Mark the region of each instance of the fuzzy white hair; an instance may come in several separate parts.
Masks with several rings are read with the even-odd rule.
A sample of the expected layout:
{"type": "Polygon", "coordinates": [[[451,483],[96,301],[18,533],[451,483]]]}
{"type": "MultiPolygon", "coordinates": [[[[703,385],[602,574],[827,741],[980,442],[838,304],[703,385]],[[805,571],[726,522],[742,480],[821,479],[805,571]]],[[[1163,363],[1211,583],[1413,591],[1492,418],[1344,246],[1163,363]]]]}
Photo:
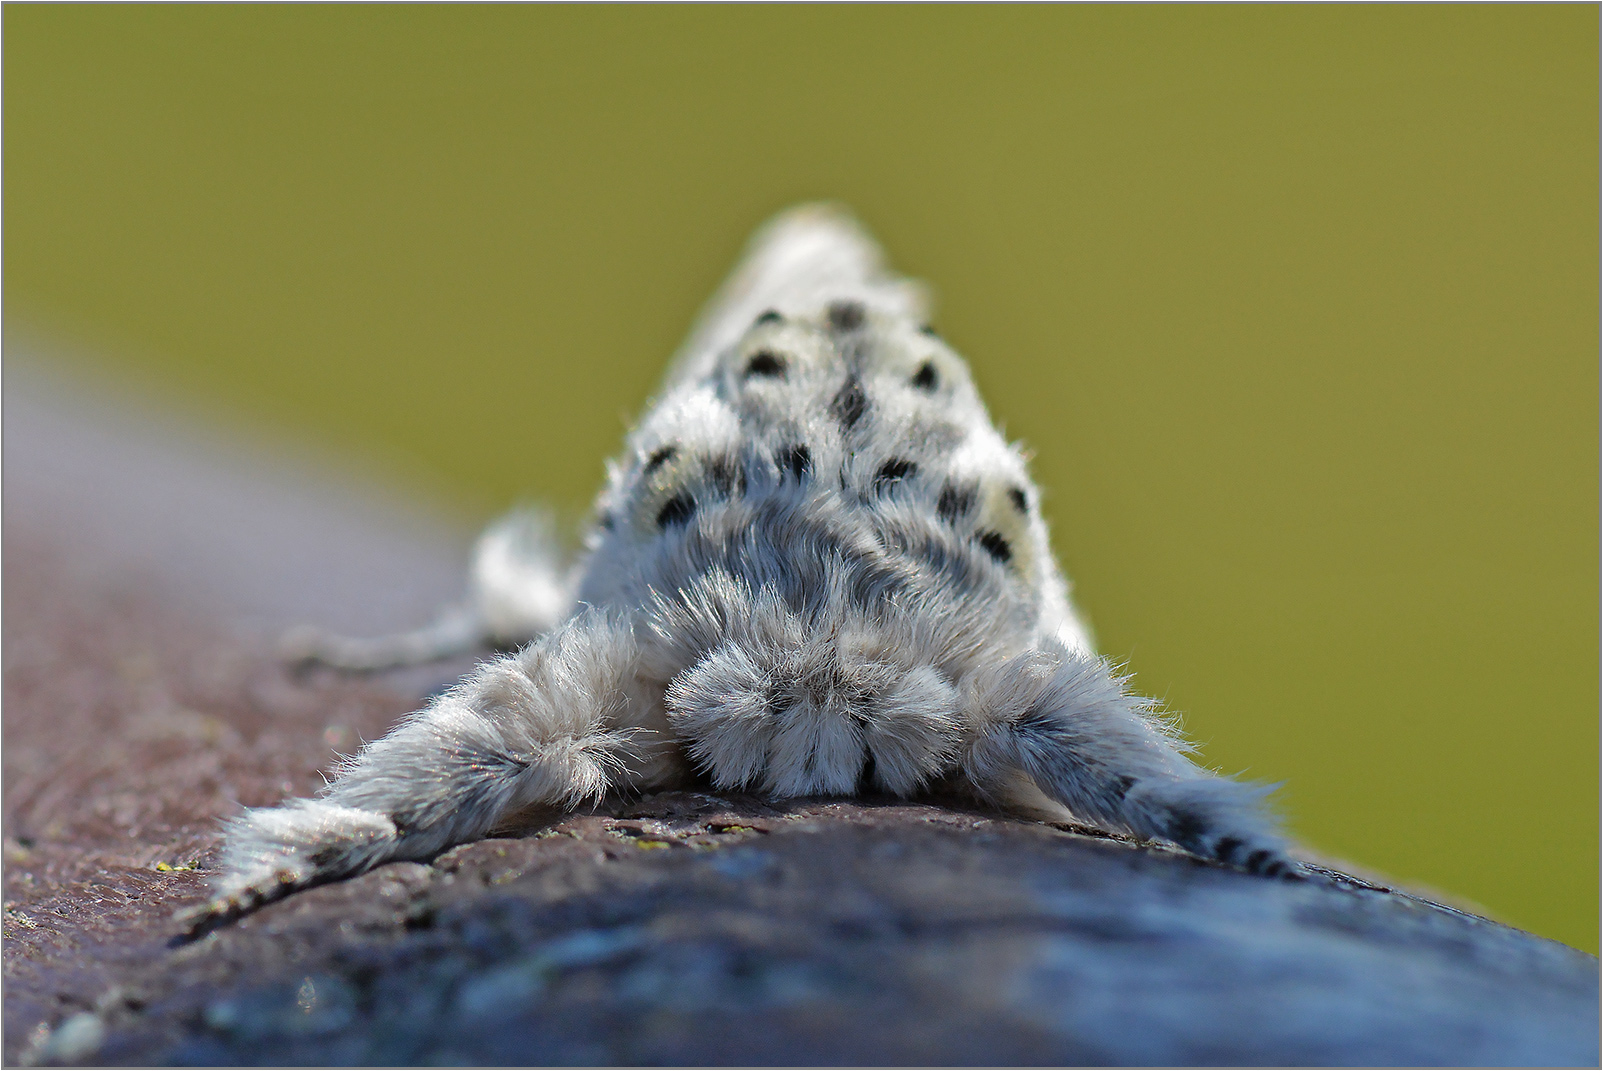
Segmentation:
{"type": "Polygon", "coordinates": [[[1188,759],[1189,746],[1092,648],[1054,559],[1022,453],[995,430],[960,357],[926,326],[923,290],[884,271],[876,245],[838,208],[807,205],[768,223],[675,360],[662,393],[610,467],[583,560],[563,571],[542,518],[522,513],[493,526],[478,546],[469,602],[420,632],[366,642],[301,631],[291,640],[294,655],[358,670],[424,660],[487,642],[526,648],[488,664],[348,761],[321,797],[248,811],[229,826],[215,898],[197,924],[231,916],[287,892],[397,859],[420,859],[486,834],[529,806],[570,807],[614,789],[649,791],[704,777],[716,785],[787,797],[879,792],[908,797],[940,780],[1006,803],[1024,782],[1083,821],[1270,875],[1297,872],[1262,805],[1266,789],[1211,774],[1188,759]]]}

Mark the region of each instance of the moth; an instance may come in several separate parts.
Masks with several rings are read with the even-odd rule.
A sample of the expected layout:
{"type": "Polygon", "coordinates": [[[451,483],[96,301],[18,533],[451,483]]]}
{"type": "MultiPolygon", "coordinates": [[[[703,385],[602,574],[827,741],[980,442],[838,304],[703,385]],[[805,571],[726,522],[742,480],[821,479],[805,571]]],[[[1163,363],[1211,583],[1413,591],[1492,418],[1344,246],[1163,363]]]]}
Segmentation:
{"type": "Polygon", "coordinates": [[[613,791],[642,793],[696,781],[783,798],[874,793],[906,798],[936,787],[962,789],[1005,808],[1049,801],[1087,824],[1152,840],[1266,876],[1299,873],[1263,801],[1268,790],[1199,768],[1175,725],[1094,650],[1055,561],[1023,454],[993,426],[963,359],[930,328],[923,288],[886,270],[876,244],[843,209],[811,204],[784,213],[763,227],[674,360],[663,388],[610,465],[581,561],[565,567],[540,517],[519,513],[493,526],[477,545],[467,604],[418,632],[375,641],[305,632],[295,639],[298,657],[356,670],[419,662],[486,644],[508,649],[347,760],[319,796],[247,811],[228,825],[213,897],[197,923],[234,916],[299,888],[359,873],[390,860],[424,859],[495,830],[531,807],[573,808],[613,791]]]}

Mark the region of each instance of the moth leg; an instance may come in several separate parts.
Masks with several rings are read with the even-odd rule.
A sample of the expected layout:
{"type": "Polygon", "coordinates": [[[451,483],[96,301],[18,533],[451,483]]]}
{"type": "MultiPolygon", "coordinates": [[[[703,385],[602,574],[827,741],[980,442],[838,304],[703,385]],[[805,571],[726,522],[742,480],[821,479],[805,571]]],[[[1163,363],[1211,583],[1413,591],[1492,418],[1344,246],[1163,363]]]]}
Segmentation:
{"type": "Polygon", "coordinates": [[[965,700],[972,736],[960,761],[965,775],[983,792],[999,793],[1013,771],[1022,770],[1049,796],[1089,823],[1145,838],[1167,840],[1195,854],[1266,875],[1299,873],[1263,803],[1271,787],[1234,781],[1197,767],[1186,755],[1189,750],[1154,713],[1154,701],[1130,694],[1107,661],[1048,639],[1041,648],[980,671],[967,684],[965,700]]]}
{"type": "Polygon", "coordinates": [[[449,608],[427,626],[410,632],[371,638],[341,636],[310,625],[288,630],[279,641],[279,654],[285,661],[295,665],[324,665],[351,672],[367,672],[432,662],[479,649],[486,641],[484,624],[469,605],[449,608]]]}
{"type": "Polygon", "coordinates": [[[638,654],[630,627],[591,610],[520,653],[491,662],[349,760],[319,797],[250,810],[228,825],[214,897],[191,921],[191,932],[198,932],[300,888],[355,874],[392,859],[427,859],[450,846],[482,837],[508,816],[537,804],[574,807],[623,781],[633,709],[649,705],[634,677],[638,654]]]}
{"type": "Polygon", "coordinates": [[[321,664],[352,671],[371,671],[430,662],[488,647],[514,650],[556,627],[572,610],[574,603],[572,576],[563,563],[551,519],[541,511],[530,509],[513,512],[486,529],[474,547],[467,601],[442,612],[436,620],[417,630],[376,638],[343,637],[314,627],[295,628],[280,640],[281,656],[295,664],[321,664]]]}

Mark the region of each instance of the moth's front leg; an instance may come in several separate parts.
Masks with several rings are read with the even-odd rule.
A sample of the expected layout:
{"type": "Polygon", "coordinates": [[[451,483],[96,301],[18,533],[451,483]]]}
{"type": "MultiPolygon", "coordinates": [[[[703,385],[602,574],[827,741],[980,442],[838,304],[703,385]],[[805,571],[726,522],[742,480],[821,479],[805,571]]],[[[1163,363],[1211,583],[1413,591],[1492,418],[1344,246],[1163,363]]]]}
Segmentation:
{"type": "Polygon", "coordinates": [[[499,519],[480,536],[474,548],[467,600],[442,612],[433,622],[409,632],[370,638],[341,636],[310,625],[292,629],[280,640],[280,652],[288,662],[304,665],[319,664],[352,671],[370,671],[426,663],[490,647],[508,650],[522,646],[554,628],[573,610],[573,578],[563,563],[551,518],[539,509],[521,509],[499,519]]]}
{"type": "Polygon", "coordinates": [[[248,811],[228,826],[214,899],[190,920],[193,933],[298,889],[359,873],[389,860],[427,858],[450,846],[482,837],[511,813],[539,804],[571,807],[600,796],[623,778],[632,712],[652,706],[634,677],[639,657],[630,627],[590,610],[523,651],[488,664],[350,759],[321,796],[248,811]]]}
{"type": "Polygon", "coordinates": [[[967,682],[964,704],[970,715],[970,741],[962,759],[964,773],[983,791],[998,791],[1012,771],[1024,770],[1046,794],[1087,822],[1144,838],[1168,840],[1195,854],[1268,875],[1297,873],[1299,865],[1286,855],[1284,841],[1263,804],[1269,787],[1235,781],[1199,768],[1186,757],[1189,747],[1175,738],[1154,714],[1154,702],[1127,692],[1107,661],[1048,639],[1041,648],[980,671],[967,682]]]}

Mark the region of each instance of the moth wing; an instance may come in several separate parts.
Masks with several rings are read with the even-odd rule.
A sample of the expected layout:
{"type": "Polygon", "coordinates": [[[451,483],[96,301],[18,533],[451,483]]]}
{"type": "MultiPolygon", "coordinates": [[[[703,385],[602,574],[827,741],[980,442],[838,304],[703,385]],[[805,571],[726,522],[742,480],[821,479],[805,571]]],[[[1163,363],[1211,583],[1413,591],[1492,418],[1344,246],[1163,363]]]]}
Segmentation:
{"type": "Polygon", "coordinates": [[[707,374],[721,352],[737,341],[759,314],[772,309],[788,316],[812,313],[828,301],[844,298],[859,300],[875,309],[923,323],[929,317],[930,301],[924,284],[897,275],[886,268],[880,246],[844,207],[833,203],[812,203],[794,207],[773,218],[756,232],[734,271],[706,305],[689,336],[671,362],[666,387],[707,374]]]}

